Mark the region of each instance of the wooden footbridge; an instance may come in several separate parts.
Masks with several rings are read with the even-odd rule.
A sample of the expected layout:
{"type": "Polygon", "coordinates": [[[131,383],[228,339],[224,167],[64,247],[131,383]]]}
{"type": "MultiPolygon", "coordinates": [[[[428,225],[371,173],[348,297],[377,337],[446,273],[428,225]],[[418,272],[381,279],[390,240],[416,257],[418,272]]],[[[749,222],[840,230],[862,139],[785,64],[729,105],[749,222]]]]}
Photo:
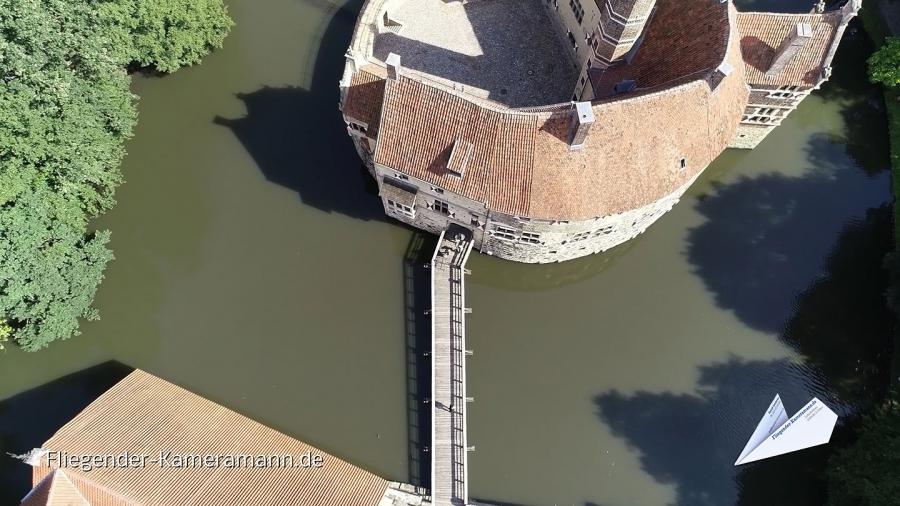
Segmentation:
{"type": "Polygon", "coordinates": [[[471,231],[455,226],[442,233],[431,262],[431,319],[432,327],[431,360],[432,364],[431,393],[432,424],[431,431],[431,490],[433,506],[455,506],[468,504],[468,488],[466,414],[465,360],[466,356],[464,315],[467,311],[464,305],[465,296],[464,285],[465,265],[473,246],[471,231]]]}

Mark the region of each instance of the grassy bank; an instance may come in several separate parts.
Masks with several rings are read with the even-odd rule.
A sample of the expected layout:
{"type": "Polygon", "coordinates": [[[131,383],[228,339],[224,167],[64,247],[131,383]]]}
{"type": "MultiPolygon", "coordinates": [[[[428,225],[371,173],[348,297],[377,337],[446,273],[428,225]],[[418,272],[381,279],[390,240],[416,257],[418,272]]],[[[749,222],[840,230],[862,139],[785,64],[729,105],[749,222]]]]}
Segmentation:
{"type": "MultiPolygon", "coordinates": [[[[892,167],[893,217],[895,246],[894,251],[895,258],[890,262],[894,270],[893,275],[893,284],[895,292],[900,292],[900,272],[896,272],[900,265],[896,255],[900,255],[900,91],[896,88],[884,88],[884,101],[886,106],[891,150],[890,156],[892,167]]],[[[866,3],[859,14],[865,29],[877,47],[882,46],[887,38],[892,35],[889,28],[882,15],[877,1],[871,1],[866,3]]],[[[900,383],[900,329],[896,329],[894,336],[894,354],[892,382],[896,388],[900,383]]]]}

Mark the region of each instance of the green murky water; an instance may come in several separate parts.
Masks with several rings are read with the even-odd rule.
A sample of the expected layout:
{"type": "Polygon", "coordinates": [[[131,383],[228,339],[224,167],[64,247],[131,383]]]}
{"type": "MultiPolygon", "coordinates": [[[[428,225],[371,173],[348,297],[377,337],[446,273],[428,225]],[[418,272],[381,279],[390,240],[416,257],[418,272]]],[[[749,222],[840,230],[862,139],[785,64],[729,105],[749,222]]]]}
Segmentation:
{"type": "MultiPolygon", "coordinates": [[[[525,504],[615,505],[821,503],[821,470],[829,453],[826,447],[737,470],[731,464],[771,397],[780,392],[791,412],[815,394],[846,415],[879,395],[890,319],[880,305],[885,280],[880,261],[890,244],[889,181],[882,107],[877,93],[862,82],[862,57],[868,50],[864,35],[852,32],[836,63],[836,77],[754,152],[725,152],[676,208],[641,237],[607,254],[559,265],[527,267],[476,255],[470,262],[468,339],[476,354],[469,361],[469,418],[471,494],[480,499],[525,504]]],[[[123,371],[116,363],[149,371],[391,479],[410,481],[406,353],[403,256],[413,232],[385,219],[340,123],[336,86],[359,3],[343,6],[322,0],[229,1],[237,26],[223,49],[199,66],[165,78],[136,78],[133,90],[141,96],[139,124],[123,169],[128,182],[118,193],[119,206],[99,224],[112,230],[116,258],[96,299],[103,320],[83,325],[83,335],[32,355],[10,349],[0,360],[0,448],[17,452],[36,446],[123,371]]],[[[0,467],[4,502],[16,501],[26,490],[28,471],[6,461],[0,467]]],[[[747,8],[775,7],[747,1],[747,8]]]]}

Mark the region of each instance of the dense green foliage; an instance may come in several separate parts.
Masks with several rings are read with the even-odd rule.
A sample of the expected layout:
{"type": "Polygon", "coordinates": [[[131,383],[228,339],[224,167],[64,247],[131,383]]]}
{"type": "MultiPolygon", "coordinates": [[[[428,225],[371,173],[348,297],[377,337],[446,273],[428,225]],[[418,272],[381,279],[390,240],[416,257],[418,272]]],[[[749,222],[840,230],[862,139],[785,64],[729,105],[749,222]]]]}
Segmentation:
{"type": "Polygon", "coordinates": [[[103,2],[100,11],[104,24],[119,28],[110,32],[118,47],[124,48],[123,61],[136,63],[141,66],[153,66],[161,72],[172,72],[181,67],[196,64],[210,51],[221,47],[225,37],[233,24],[221,0],[118,0],[103,2]]]}
{"type": "Polygon", "coordinates": [[[869,68],[870,78],[872,82],[881,84],[890,87],[900,84],[900,38],[894,37],[888,37],[883,44],[869,59],[869,68]]]}
{"type": "Polygon", "coordinates": [[[836,454],[829,463],[828,477],[829,483],[829,504],[835,506],[896,506],[900,492],[900,480],[897,475],[900,465],[900,405],[892,400],[865,418],[855,443],[836,454]]]}
{"type": "Polygon", "coordinates": [[[12,336],[26,350],[40,349],[52,341],[77,334],[79,318],[97,317],[90,305],[105,266],[113,256],[106,246],[109,233],[89,230],[90,220],[115,206],[114,193],[122,179],[118,166],[124,154],[124,142],[131,134],[136,119],[135,98],[130,92],[125,67],[135,64],[154,66],[162,72],[197,62],[209,50],[220,45],[231,23],[220,0],[0,0],[0,320],[4,337],[12,336]]]}

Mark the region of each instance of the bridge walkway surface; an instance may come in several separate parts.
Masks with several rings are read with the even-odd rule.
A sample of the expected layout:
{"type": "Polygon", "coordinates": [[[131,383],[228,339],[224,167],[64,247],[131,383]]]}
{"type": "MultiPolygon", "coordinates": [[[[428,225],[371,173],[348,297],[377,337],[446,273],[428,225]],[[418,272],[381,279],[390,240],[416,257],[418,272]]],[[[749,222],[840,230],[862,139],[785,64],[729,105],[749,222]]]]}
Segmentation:
{"type": "Polygon", "coordinates": [[[453,226],[441,235],[431,262],[432,294],[431,316],[432,320],[432,390],[431,394],[432,426],[431,460],[432,502],[434,506],[452,506],[468,504],[467,435],[466,431],[465,340],[464,307],[465,294],[464,285],[465,265],[473,247],[471,232],[461,227],[453,226]]]}

